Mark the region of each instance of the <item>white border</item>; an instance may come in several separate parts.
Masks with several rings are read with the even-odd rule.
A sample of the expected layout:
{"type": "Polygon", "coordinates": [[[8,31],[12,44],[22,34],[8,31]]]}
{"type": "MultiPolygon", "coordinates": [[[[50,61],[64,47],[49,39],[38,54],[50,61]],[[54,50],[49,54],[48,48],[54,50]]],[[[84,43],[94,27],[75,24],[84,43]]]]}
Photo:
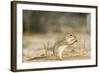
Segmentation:
{"type": "Polygon", "coordinates": [[[67,66],[65,67],[70,66],[75,66],[90,65],[95,65],[96,61],[95,63],[96,55],[96,48],[95,50],[96,44],[95,46],[96,40],[95,41],[96,36],[95,34],[96,32],[96,19],[95,21],[96,17],[96,10],[95,8],[91,8],[77,7],[69,7],[65,6],[67,7],[60,6],[56,6],[44,5],[46,6],[42,5],[33,5],[29,4],[31,5],[27,4],[17,4],[17,69],[30,69],[34,68],[32,69],[39,68],[45,68],[56,67],[60,67],[67,66]],[[76,12],[87,13],[91,13],[91,59],[89,60],[84,60],[66,61],[50,62],[43,62],[27,63],[22,63],[22,32],[23,34],[22,29],[23,25],[22,20],[22,11],[23,9],[28,10],[35,10],[50,11],[56,11],[71,12],[76,12]]]}

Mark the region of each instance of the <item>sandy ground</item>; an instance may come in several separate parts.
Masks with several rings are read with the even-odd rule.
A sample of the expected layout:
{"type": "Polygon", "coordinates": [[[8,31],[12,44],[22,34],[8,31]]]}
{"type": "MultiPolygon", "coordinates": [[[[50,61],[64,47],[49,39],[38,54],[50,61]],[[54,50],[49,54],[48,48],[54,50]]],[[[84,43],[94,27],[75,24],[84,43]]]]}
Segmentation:
{"type": "MultiPolygon", "coordinates": [[[[52,61],[57,61],[60,59],[54,58],[56,57],[52,55],[52,49],[54,48],[49,48],[54,45],[55,41],[56,41],[62,38],[64,35],[62,34],[58,35],[60,34],[48,34],[44,35],[40,34],[42,35],[38,34],[37,35],[35,34],[31,35],[24,35],[23,40],[23,62],[37,62],[52,61]],[[48,53],[46,53],[45,48],[46,47],[48,47],[48,53]]],[[[63,54],[63,59],[61,60],[79,60],[90,59],[91,52],[90,45],[90,35],[89,35],[85,33],[84,34],[78,33],[80,34],[75,34],[76,38],[77,36],[78,42],[71,47],[65,50],[63,54]]]]}

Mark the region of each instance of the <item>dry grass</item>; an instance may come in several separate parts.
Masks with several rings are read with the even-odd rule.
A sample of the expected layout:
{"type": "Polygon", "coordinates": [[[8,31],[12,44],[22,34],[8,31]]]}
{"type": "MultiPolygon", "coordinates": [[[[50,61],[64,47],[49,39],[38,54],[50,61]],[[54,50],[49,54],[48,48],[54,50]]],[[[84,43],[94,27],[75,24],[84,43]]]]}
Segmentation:
{"type": "MultiPolygon", "coordinates": [[[[37,62],[52,61],[56,61],[60,60],[56,58],[53,54],[53,49],[54,49],[53,47],[56,41],[60,39],[58,38],[61,38],[65,35],[60,34],[62,35],[57,34],[53,34],[41,35],[35,35],[37,34],[29,36],[28,35],[24,35],[23,46],[24,46],[23,51],[23,62],[37,62]]],[[[63,55],[63,59],[61,60],[79,60],[90,59],[90,50],[91,52],[90,45],[90,35],[89,35],[85,33],[82,34],[80,33],[76,34],[75,34],[78,40],[78,42],[71,47],[65,50],[63,55]]]]}

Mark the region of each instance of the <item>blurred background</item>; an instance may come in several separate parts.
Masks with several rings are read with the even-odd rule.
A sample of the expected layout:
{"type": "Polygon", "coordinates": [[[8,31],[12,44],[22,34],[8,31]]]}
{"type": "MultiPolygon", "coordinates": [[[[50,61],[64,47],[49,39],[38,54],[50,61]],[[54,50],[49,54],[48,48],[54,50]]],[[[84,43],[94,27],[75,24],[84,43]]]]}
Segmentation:
{"type": "Polygon", "coordinates": [[[76,32],[74,31],[79,32],[90,32],[90,15],[86,13],[74,13],[68,12],[70,13],[64,12],[59,12],[43,11],[37,11],[27,10],[23,10],[23,24],[24,24],[23,28],[23,32],[34,33],[45,33],[52,32],[50,33],[63,32],[61,33],[66,32],[70,32],[72,31],[76,32]]]}

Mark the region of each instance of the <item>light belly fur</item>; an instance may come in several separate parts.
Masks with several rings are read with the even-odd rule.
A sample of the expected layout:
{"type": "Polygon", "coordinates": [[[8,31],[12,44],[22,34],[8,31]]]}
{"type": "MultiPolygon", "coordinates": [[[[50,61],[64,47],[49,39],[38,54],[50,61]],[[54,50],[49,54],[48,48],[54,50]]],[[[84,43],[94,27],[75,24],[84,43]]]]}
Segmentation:
{"type": "Polygon", "coordinates": [[[57,48],[57,54],[61,59],[62,57],[62,55],[64,51],[68,46],[69,45],[63,45],[57,48]]]}

